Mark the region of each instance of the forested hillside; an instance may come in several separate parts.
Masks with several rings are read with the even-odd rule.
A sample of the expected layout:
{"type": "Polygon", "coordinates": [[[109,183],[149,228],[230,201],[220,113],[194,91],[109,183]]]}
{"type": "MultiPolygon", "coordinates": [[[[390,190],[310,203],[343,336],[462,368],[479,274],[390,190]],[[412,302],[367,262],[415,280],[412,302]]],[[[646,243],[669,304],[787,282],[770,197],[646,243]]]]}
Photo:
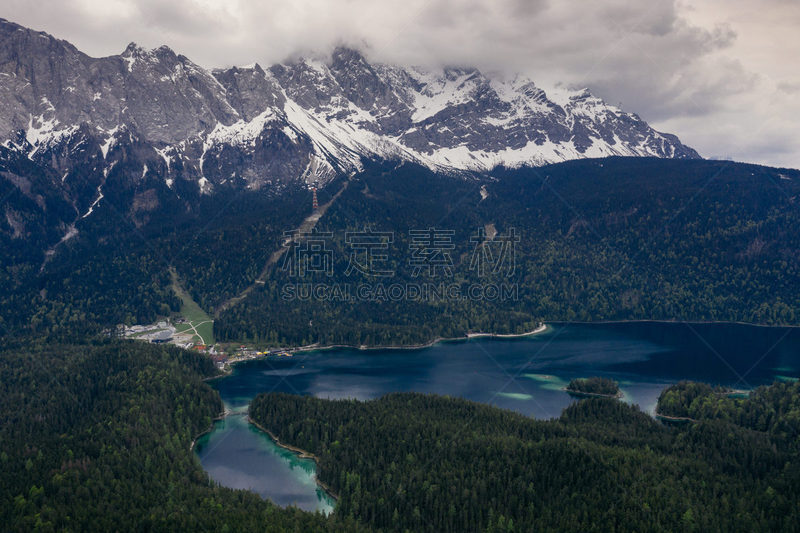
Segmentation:
{"type": "MultiPolygon", "coordinates": [[[[756,390],[751,399],[737,399],[698,416],[700,421],[673,427],[662,425],[632,406],[611,399],[587,399],[571,405],[556,421],[536,421],[517,414],[463,400],[416,394],[394,394],[369,402],[323,400],[284,394],[261,395],[251,403],[250,416],[285,441],[312,452],[319,457],[318,474],[340,497],[333,517],[277,508],[252,493],[214,487],[189,449],[192,441],[222,409],[218,396],[201,379],[213,373],[211,362],[203,356],[176,349],[129,342],[100,342],[88,345],[14,346],[0,354],[0,386],[4,400],[0,414],[0,458],[4,474],[0,480],[0,518],[6,531],[81,531],[85,530],[348,531],[381,529],[385,531],[524,531],[541,528],[571,531],[626,531],[791,530],[798,519],[800,478],[797,441],[799,384],[778,384],[756,390]]],[[[664,393],[659,410],[668,411],[671,396],[688,398],[682,385],[664,393]]]]}
{"type": "MultiPolygon", "coordinates": [[[[283,231],[297,225],[310,210],[306,203],[309,192],[296,187],[284,189],[279,195],[221,193],[212,198],[188,191],[177,200],[165,184],[148,181],[133,187],[121,180],[107,182],[104,197],[90,218],[74,220],[75,231],[63,242],[48,247],[47,243],[59,242],[60,232],[67,233],[68,213],[60,215],[65,221],[57,221],[55,208],[50,208],[46,217],[37,219],[34,208],[25,218],[25,233],[18,235],[0,225],[0,243],[3,247],[0,265],[0,335],[45,337],[68,341],[122,323],[147,323],[178,310],[180,303],[170,287],[170,267],[176,268],[185,286],[199,303],[211,311],[222,300],[239,292],[257,276],[270,254],[280,246],[283,231]],[[151,195],[151,205],[145,216],[126,207],[136,196],[151,195]]],[[[33,173],[30,198],[6,182],[0,180],[0,191],[9,209],[36,201],[37,185],[44,191],[46,178],[33,173]]],[[[12,166],[0,157],[0,172],[4,165],[16,171],[42,172],[19,161],[12,166]]],[[[121,166],[110,172],[110,179],[124,174],[121,166]]],[[[46,200],[58,206],[59,199],[46,200]]]]}
{"type": "MultiPolygon", "coordinates": [[[[559,419],[545,422],[462,400],[415,394],[394,394],[370,402],[322,400],[283,394],[259,395],[250,406],[250,416],[283,440],[319,456],[318,475],[340,495],[336,512],[388,530],[444,531],[762,531],[793,530],[799,518],[800,470],[796,448],[773,436],[729,422],[711,421],[680,427],[665,427],[632,406],[608,399],[585,399],[567,408],[559,419]]],[[[784,401],[797,402],[800,388],[779,386],[767,391],[784,401]]]]}
{"type": "Polygon", "coordinates": [[[768,387],[758,387],[745,396],[720,387],[713,387],[703,383],[683,382],[665,389],[659,397],[658,412],[662,415],[704,421],[720,420],[767,434],[784,445],[796,449],[800,449],[800,383],[795,381],[786,383],[776,383],[768,387]]]}
{"type": "Polygon", "coordinates": [[[583,394],[609,396],[615,396],[620,394],[619,385],[617,382],[608,378],[596,377],[580,378],[572,379],[567,385],[566,390],[572,394],[583,394]]]}
{"type": "Polygon", "coordinates": [[[220,313],[214,326],[217,339],[265,344],[412,344],[474,332],[517,333],[533,329],[539,321],[658,319],[699,321],[720,320],[793,325],[800,316],[800,210],[800,172],[718,161],[681,161],[639,158],[611,158],[449,177],[409,163],[367,162],[365,172],[335,180],[319,193],[320,204],[349,184],[316,225],[316,233],[286,247],[286,253],[266,271],[265,284],[254,283],[286,238],[311,212],[311,191],[298,185],[271,192],[222,190],[210,196],[182,189],[178,198],[168,186],[146,177],[136,184],[125,181],[125,162],[113,168],[104,187],[104,197],[89,218],[72,220],[63,199],[48,193],[47,181],[59,180],[21,160],[4,160],[0,166],[28,181],[0,183],[12,212],[0,224],[0,241],[5,248],[0,271],[0,333],[68,339],[70,334],[96,332],[119,323],[148,322],[177,310],[178,303],[170,288],[169,267],[173,267],[194,299],[209,313],[250,286],[249,296],[220,313]],[[58,235],[66,236],[71,221],[78,232],[57,246],[58,235]],[[312,258],[320,262],[314,269],[299,268],[312,258]],[[47,206],[47,216],[42,216],[38,204],[47,206]],[[130,210],[131,201],[145,210],[130,210]]]}
{"type": "Polygon", "coordinates": [[[533,329],[538,320],[587,321],[645,319],[703,321],[719,320],[771,324],[795,324],[800,316],[800,215],[796,203],[800,189],[800,172],[726,162],[611,158],[570,162],[547,167],[496,171],[487,179],[471,181],[435,175],[415,165],[375,165],[355,178],[317,226],[329,253],[332,268],[298,275],[289,268],[274,268],[267,283],[220,317],[215,326],[218,337],[284,344],[410,344],[477,331],[516,333],[533,329]],[[365,230],[391,235],[373,269],[392,272],[391,277],[349,268],[354,250],[345,233],[365,230]],[[414,231],[432,228],[451,232],[441,236],[439,259],[447,254],[450,268],[418,269],[414,231]],[[419,286],[427,284],[456,287],[455,296],[392,299],[390,291],[346,292],[359,287],[419,286]],[[476,268],[476,261],[501,257],[503,243],[513,241],[506,263],[476,268]],[[470,288],[509,287],[508,298],[490,298],[480,289],[473,298],[470,288]],[[317,286],[342,289],[311,294],[308,289],[317,286]]]}
{"type": "Polygon", "coordinates": [[[214,372],[210,359],[184,351],[130,342],[78,346],[20,347],[0,353],[0,389],[3,400],[0,410],[0,530],[14,531],[355,531],[355,524],[290,509],[281,509],[252,493],[214,487],[189,449],[195,435],[206,429],[223,408],[217,394],[200,379],[214,372]]]}

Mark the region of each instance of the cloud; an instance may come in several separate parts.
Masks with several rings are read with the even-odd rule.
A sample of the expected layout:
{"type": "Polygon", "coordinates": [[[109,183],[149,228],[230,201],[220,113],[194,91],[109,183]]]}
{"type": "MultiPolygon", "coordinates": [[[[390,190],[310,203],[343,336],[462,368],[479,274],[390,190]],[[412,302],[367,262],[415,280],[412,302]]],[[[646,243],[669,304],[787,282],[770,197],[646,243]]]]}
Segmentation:
{"type": "Polygon", "coordinates": [[[453,65],[476,66],[484,71],[523,72],[545,88],[560,84],[588,87],[606,100],[638,114],[657,127],[675,133],[706,156],[728,154],[740,160],[798,166],[800,157],[792,139],[800,138],[800,128],[784,118],[800,114],[796,96],[800,82],[797,57],[800,5],[794,0],[655,0],[648,2],[609,0],[576,3],[545,0],[272,0],[256,2],[246,0],[41,0],[5,0],[0,16],[65,38],[92,56],[119,53],[130,40],[151,48],[165,44],[204,66],[215,67],[258,62],[265,66],[299,54],[328,51],[340,43],[362,48],[371,60],[429,66],[453,65]],[[765,134],[775,145],[752,141],[753,130],[765,134]]]}
{"type": "Polygon", "coordinates": [[[800,83],[784,82],[779,82],[776,87],[781,91],[788,94],[795,94],[800,93],[800,83]]]}

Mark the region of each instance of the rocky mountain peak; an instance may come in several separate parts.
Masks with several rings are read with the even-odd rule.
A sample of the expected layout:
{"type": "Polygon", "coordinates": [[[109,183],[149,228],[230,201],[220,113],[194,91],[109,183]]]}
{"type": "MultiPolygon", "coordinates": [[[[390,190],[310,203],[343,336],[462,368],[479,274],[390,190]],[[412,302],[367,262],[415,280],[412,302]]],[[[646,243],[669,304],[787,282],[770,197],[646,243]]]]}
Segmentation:
{"type": "MultiPolygon", "coordinates": [[[[587,90],[544,89],[522,75],[508,80],[467,66],[427,69],[370,62],[358,49],[339,46],[325,58],[306,57],[263,68],[259,64],[208,71],[165,46],[149,50],[131,42],[120,55],[92,59],[62,40],[0,20],[0,142],[26,137],[33,159],[73,137],[76,130],[93,132],[98,147],[115,137],[109,132],[136,131],[136,145],[150,145],[148,155],[164,160],[165,180],[195,180],[204,191],[237,184],[255,188],[296,180],[321,180],[360,168],[362,158],[401,158],[446,172],[485,171],[497,166],[537,165],[577,158],[616,155],[694,158],[699,155],[671,135],[659,133],[635,115],[606,104],[587,90]]],[[[68,158],[60,158],[56,166],[68,165],[68,158]]]]}
{"type": "Polygon", "coordinates": [[[135,42],[131,41],[127,46],[121,55],[121,57],[129,57],[146,53],[146,50],[135,42]]]}

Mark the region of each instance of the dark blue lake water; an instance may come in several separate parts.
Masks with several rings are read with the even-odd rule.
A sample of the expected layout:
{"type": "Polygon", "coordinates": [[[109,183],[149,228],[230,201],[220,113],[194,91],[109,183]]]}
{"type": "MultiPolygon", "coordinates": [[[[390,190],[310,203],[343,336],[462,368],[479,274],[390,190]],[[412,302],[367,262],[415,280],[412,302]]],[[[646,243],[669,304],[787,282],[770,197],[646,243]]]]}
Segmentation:
{"type": "MultiPolygon", "coordinates": [[[[510,409],[537,418],[557,417],[573,399],[561,390],[573,377],[606,376],[619,381],[625,400],[651,413],[663,388],[687,378],[746,390],[781,379],[796,379],[800,373],[800,328],[770,328],[729,324],[627,323],[623,324],[554,324],[541,334],[517,339],[480,339],[442,343],[420,350],[363,350],[341,349],[302,353],[290,358],[269,358],[236,365],[232,375],[213,383],[229,409],[242,412],[257,393],[275,391],[312,395],[322,398],[373,399],[389,392],[412,391],[457,396],[510,409]]],[[[314,483],[314,464],[276,446],[268,436],[249,426],[242,415],[235,415],[217,424],[213,432],[198,442],[197,453],[204,467],[214,479],[227,486],[251,489],[279,504],[329,512],[334,502],[314,483]]]]}

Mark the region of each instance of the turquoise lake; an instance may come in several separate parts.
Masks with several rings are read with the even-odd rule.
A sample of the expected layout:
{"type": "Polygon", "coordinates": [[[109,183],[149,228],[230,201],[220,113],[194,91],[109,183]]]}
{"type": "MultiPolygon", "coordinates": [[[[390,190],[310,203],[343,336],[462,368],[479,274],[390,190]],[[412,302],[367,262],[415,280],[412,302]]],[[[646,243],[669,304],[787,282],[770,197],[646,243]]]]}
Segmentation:
{"type": "Polygon", "coordinates": [[[250,400],[259,393],[276,391],[327,398],[373,399],[389,392],[411,391],[456,396],[513,410],[540,419],[556,417],[574,400],[561,389],[574,377],[603,376],[618,380],[624,394],[623,401],[639,405],[642,410],[652,413],[662,389],[685,378],[747,390],[777,380],[791,380],[800,377],[800,328],[761,327],[733,324],[700,324],[647,322],[609,324],[554,324],[538,335],[515,339],[477,339],[439,343],[427,348],[408,350],[369,350],[339,349],[300,353],[290,358],[267,358],[236,365],[231,376],[212,382],[233,414],[216,424],[213,431],[199,440],[196,453],[211,478],[226,486],[249,489],[281,505],[295,505],[306,510],[330,512],[336,503],[315,483],[315,464],[275,445],[268,436],[247,423],[245,413],[250,400]]]}

